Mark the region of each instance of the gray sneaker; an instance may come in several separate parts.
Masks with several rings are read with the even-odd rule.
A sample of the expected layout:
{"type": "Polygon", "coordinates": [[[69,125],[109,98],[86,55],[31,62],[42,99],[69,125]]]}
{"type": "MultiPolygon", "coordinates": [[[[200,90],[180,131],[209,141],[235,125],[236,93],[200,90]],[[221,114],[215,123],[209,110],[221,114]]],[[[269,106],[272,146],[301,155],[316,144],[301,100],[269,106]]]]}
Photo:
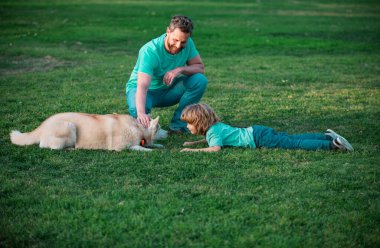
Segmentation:
{"type": "Polygon", "coordinates": [[[327,129],[325,133],[325,135],[331,137],[333,141],[334,140],[338,137],[338,134],[332,130],[331,129],[327,129]]]}
{"type": "Polygon", "coordinates": [[[186,128],[173,129],[169,128],[168,134],[172,135],[173,134],[190,134],[190,131],[186,128]]]}
{"type": "Polygon", "coordinates": [[[334,146],[340,150],[348,151],[352,151],[354,150],[352,146],[347,140],[340,136],[337,137],[337,138],[333,140],[333,142],[334,146]]]}
{"type": "Polygon", "coordinates": [[[333,140],[337,140],[335,139],[340,138],[341,143],[348,148],[347,149],[347,150],[352,151],[354,150],[351,144],[342,136],[330,129],[327,129],[325,135],[330,136],[333,140]]]}

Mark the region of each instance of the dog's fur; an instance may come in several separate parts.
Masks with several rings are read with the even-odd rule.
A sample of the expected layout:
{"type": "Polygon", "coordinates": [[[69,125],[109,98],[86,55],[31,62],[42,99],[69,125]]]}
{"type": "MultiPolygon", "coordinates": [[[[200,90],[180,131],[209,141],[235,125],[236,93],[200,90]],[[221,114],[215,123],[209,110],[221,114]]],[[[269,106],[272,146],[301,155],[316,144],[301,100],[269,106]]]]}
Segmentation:
{"type": "Polygon", "coordinates": [[[102,149],[120,151],[127,148],[127,149],[143,151],[151,151],[151,149],[139,145],[143,139],[146,147],[163,147],[162,145],[154,144],[154,140],[166,138],[168,133],[160,128],[158,123],[159,117],[151,121],[148,129],[137,123],[137,120],[128,115],[116,114],[99,115],[95,114],[77,113],[60,113],[47,118],[40,126],[31,132],[27,133],[21,133],[18,131],[12,131],[10,135],[12,144],[21,145],[26,145],[39,144],[40,148],[61,149],[67,148],[88,149],[102,149]]]}

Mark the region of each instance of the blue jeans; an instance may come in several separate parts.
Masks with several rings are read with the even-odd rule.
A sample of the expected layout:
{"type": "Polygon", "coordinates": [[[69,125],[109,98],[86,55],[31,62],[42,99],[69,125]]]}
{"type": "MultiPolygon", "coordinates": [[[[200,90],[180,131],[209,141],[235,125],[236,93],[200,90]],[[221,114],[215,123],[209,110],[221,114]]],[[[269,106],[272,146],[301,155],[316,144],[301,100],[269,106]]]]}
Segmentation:
{"type": "MultiPolygon", "coordinates": [[[[186,76],[180,77],[174,81],[170,87],[166,89],[148,90],[146,100],[145,110],[148,115],[153,107],[165,107],[172,106],[178,103],[180,103],[175,111],[169,126],[170,129],[175,130],[184,129],[182,130],[187,130],[186,123],[180,120],[181,114],[185,107],[191,104],[199,102],[203,95],[207,86],[208,82],[207,78],[202,73],[197,73],[190,76],[186,76]]],[[[136,102],[136,94],[137,88],[126,91],[126,100],[130,115],[136,118],[137,117],[136,102]]]]}
{"type": "Polygon", "coordinates": [[[273,128],[263,126],[255,125],[253,127],[253,132],[254,140],[256,144],[257,148],[263,147],[270,148],[298,149],[311,150],[316,150],[320,149],[327,150],[332,150],[332,139],[324,134],[320,133],[310,133],[290,135],[284,132],[277,133],[273,128]]]}

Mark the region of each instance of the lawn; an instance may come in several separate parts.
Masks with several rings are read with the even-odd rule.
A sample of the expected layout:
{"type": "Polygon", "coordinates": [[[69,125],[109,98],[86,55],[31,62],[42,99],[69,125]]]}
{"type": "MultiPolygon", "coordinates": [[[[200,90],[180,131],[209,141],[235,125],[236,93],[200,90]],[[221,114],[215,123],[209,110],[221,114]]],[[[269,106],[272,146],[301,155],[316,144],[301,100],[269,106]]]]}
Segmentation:
{"type": "MultiPolygon", "coordinates": [[[[3,0],[0,4],[0,111],[0,247],[380,247],[380,241],[380,2],[373,0],[313,0],[221,1],[217,0],[165,1],[73,0],[57,1],[39,0],[11,1],[3,0]],[[128,113],[125,101],[125,84],[136,61],[139,48],[148,41],[163,34],[173,14],[189,15],[195,23],[193,39],[205,65],[209,84],[202,101],[211,105],[224,122],[237,126],[266,125],[288,133],[307,132],[321,132],[330,128],[345,136],[355,147],[354,153],[297,150],[227,148],[216,154],[180,153],[182,142],[202,138],[188,135],[173,135],[161,142],[166,149],[145,153],[125,150],[121,152],[86,150],[54,151],[33,146],[21,147],[10,144],[9,135],[11,130],[30,131],[48,116],[60,112],[72,111],[104,114],[109,113],[128,113]]],[[[153,110],[153,116],[160,116],[163,128],[167,129],[175,107],[153,110]]]]}

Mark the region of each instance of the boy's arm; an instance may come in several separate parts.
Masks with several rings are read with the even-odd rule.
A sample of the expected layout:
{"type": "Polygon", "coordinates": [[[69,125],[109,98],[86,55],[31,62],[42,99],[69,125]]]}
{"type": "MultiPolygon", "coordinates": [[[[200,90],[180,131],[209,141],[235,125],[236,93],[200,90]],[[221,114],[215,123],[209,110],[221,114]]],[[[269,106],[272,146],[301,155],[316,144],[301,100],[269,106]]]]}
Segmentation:
{"type": "Polygon", "coordinates": [[[221,150],[221,146],[212,146],[210,147],[197,149],[185,148],[180,151],[182,152],[217,152],[221,150]]]}
{"type": "Polygon", "coordinates": [[[185,142],[184,141],[183,146],[190,146],[203,143],[207,143],[206,139],[202,139],[202,140],[185,142]]]}

